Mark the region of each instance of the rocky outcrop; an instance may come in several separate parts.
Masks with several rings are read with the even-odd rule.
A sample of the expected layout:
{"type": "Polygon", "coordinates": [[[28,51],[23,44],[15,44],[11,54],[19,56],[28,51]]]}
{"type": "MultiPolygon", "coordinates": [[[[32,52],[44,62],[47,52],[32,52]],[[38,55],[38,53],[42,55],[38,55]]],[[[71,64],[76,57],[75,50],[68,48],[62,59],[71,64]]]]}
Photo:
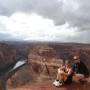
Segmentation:
{"type": "Polygon", "coordinates": [[[16,42],[14,43],[1,43],[0,46],[0,75],[2,75],[8,71],[14,66],[17,61],[21,59],[28,58],[28,65],[27,65],[23,67],[14,75],[12,77],[9,81],[12,83],[10,85],[16,87],[20,85],[22,85],[32,81],[32,82],[37,80],[39,81],[44,79],[44,80],[48,79],[52,79],[56,77],[57,69],[59,67],[61,60],[70,60],[72,64],[73,62],[73,58],[72,60],[73,55],[78,54],[82,55],[81,56],[82,61],[84,61],[89,69],[90,71],[90,45],[82,44],[52,44],[48,43],[44,44],[30,43],[24,43],[26,42],[20,43],[21,42],[17,43],[16,42]],[[17,85],[14,84],[16,83],[17,85]]]}
{"type": "Polygon", "coordinates": [[[6,72],[13,67],[17,60],[16,50],[13,48],[13,46],[7,44],[1,43],[0,46],[0,75],[1,75],[6,72]]]}
{"type": "Polygon", "coordinates": [[[73,56],[76,55],[80,55],[81,60],[86,64],[89,70],[90,70],[90,63],[89,65],[90,61],[89,62],[90,57],[89,55],[90,53],[90,48],[89,50],[90,46],[87,50],[84,45],[82,48],[82,44],[80,49],[80,46],[63,45],[39,45],[39,46],[37,45],[33,47],[28,56],[28,60],[30,64],[31,64],[34,71],[39,74],[42,75],[53,78],[55,77],[57,72],[57,68],[60,66],[60,62],[63,60],[69,60],[73,65],[73,56]]]}
{"type": "Polygon", "coordinates": [[[8,79],[17,71],[18,71],[18,69],[23,65],[21,65],[18,67],[14,68],[14,67],[19,60],[19,56],[18,58],[19,55],[17,55],[17,51],[13,46],[13,45],[6,44],[2,43],[0,43],[0,90],[6,90],[6,84],[8,79]]]}

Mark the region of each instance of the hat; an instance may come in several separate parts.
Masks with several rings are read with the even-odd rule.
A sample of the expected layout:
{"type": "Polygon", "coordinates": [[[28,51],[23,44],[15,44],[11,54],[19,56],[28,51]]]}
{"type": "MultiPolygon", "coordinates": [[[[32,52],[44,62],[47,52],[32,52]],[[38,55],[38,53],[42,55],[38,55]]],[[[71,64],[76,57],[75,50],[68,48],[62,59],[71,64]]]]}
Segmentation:
{"type": "Polygon", "coordinates": [[[80,60],[79,57],[80,56],[74,56],[73,59],[76,60],[80,60]]]}

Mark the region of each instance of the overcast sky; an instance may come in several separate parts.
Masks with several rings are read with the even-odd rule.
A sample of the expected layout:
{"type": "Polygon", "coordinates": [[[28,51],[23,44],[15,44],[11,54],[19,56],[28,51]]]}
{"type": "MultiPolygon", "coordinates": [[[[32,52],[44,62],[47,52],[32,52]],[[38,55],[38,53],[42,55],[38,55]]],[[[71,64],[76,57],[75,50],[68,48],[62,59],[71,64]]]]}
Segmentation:
{"type": "Polygon", "coordinates": [[[13,40],[38,41],[47,41],[70,42],[89,43],[90,43],[90,37],[89,39],[90,33],[90,0],[0,0],[0,40],[13,40]]]}

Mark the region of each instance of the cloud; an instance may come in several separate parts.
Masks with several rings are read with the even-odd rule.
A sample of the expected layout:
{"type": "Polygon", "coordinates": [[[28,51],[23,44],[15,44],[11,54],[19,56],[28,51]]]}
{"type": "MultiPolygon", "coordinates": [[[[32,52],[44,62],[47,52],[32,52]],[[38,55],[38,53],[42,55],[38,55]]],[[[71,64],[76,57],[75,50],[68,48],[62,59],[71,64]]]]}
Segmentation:
{"type": "Polygon", "coordinates": [[[54,22],[53,21],[53,20],[46,18],[43,17],[39,15],[34,13],[30,14],[28,14],[17,12],[19,13],[16,13],[9,17],[3,16],[2,15],[0,19],[2,24],[3,24],[2,27],[4,28],[5,26],[5,31],[2,31],[0,30],[1,33],[6,33],[12,35],[13,37],[17,37],[18,39],[25,40],[29,40],[44,41],[57,41],[61,40],[61,41],[70,36],[73,36],[77,34],[75,33],[77,29],[77,28],[70,27],[68,22],[63,25],[59,26],[55,26],[54,22]],[[3,26],[4,25],[4,27],[3,26]]]}
{"type": "Polygon", "coordinates": [[[85,27],[87,27],[87,24],[90,29],[89,25],[90,23],[90,7],[89,3],[90,1],[88,0],[67,0],[69,1],[65,0],[37,0],[39,1],[35,0],[22,0],[24,1],[20,0],[0,0],[0,13],[4,15],[12,15],[14,13],[19,12],[32,13],[36,13],[47,18],[54,20],[54,23],[57,25],[61,25],[67,23],[65,22],[69,22],[71,25],[71,26],[75,27],[73,26],[77,27],[78,25],[79,30],[89,30],[89,29],[85,27]]]}
{"type": "Polygon", "coordinates": [[[11,35],[7,33],[0,33],[0,41],[5,41],[10,40],[8,41],[18,40],[15,38],[11,35]]]}
{"type": "Polygon", "coordinates": [[[88,0],[52,0],[0,0],[0,16],[3,20],[0,18],[0,22],[2,21],[0,24],[0,31],[7,33],[8,33],[9,30],[9,33],[14,36],[12,37],[17,37],[23,40],[25,38],[27,37],[22,33],[28,34],[27,35],[29,38],[26,39],[29,39],[33,38],[33,35],[38,41],[38,39],[43,40],[42,38],[43,34],[47,41],[48,37],[48,35],[51,39],[49,40],[66,41],[85,42],[89,42],[89,38],[86,38],[90,35],[88,34],[90,31],[90,4],[89,6],[90,1],[88,0]],[[38,20],[41,20],[42,17],[42,21],[38,22],[41,24],[42,23],[46,25],[44,26],[42,25],[43,29],[44,28],[42,33],[40,32],[41,26],[39,27],[35,24],[37,20],[35,21],[33,18],[33,26],[30,22],[31,20],[29,19],[28,18],[32,17],[38,17],[38,20]],[[36,35],[37,30],[35,28],[36,26],[39,31],[39,34],[42,35],[37,38],[37,33],[36,35]],[[34,33],[29,37],[29,33],[33,30],[34,33]],[[81,38],[82,34],[85,37],[81,38]],[[23,14],[18,14],[18,12],[20,12],[23,14]],[[61,27],[65,27],[62,31],[62,28],[61,27]],[[50,34],[51,31],[54,33],[52,34],[50,34]],[[67,34],[65,36],[65,32],[69,34],[67,34]],[[51,24],[52,26],[52,27],[48,25],[51,24]],[[45,21],[48,23],[43,23],[45,21]],[[68,25],[67,29],[66,26],[66,25],[68,25]],[[21,30],[22,28],[22,32],[21,34],[21,30]],[[25,20],[21,19],[24,18],[25,20]],[[30,28],[32,28],[33,29],[31,30],[30,28]],[[46,30],[47,28],[47,31],[43,31],[46,30]],[[34,15],[31,14],[34,13],[34,15]],[[4,21],[4,24],[1,24],[3,23],[4,21]],[[53,38],[50,37],[54,36],[53,37],[53,38]],[[10,25],[11,23],[11,27],[10,25]],[[49,28],[50,30],[48,30],[49,28]],[[36,16],[35,15],[36,13],[36,16]],[[25,30],[27,31],[24,31],[25,30]],[[58,32],[60,33],[57,33],[58,32]]]}
{"type": "Polygon", "coordinates": [[[79,32],[78,31],[77,36],[75,36],[67,38],[66,42],[67,41],[68,42],[72,42],[85,43],[90,43],[90,38],[89,40],[90,36],[90,31],[82,31],[84,32],[79,32]]]}

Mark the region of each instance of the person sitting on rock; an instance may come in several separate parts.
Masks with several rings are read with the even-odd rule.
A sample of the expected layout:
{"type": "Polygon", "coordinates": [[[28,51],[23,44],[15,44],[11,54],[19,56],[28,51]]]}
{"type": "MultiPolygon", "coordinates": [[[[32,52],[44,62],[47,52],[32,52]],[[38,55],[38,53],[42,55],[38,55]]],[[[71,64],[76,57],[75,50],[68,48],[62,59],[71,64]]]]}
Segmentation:
{"type": "Polygon", "coordinates": [[[73,74],[73,70],[72,66],[69,61],[70,60],[66,60],[65,63],[65,69],[66,81],[65,79],[64,83],[68,84],[72,83],[73,74]]]}
{"type": "Polygon", "coordinates": [[[64,65],[63,61],[62,63],[58,70],[57,77],[57,81],[59,81],[61,87],[64,83],[71,83],[72,81],[72,68],[69,62],[67,60],[64,65]]]}
{"type": "Polygon", "coordinates": [[[55,80],[59,81],[60,85],[62,85],[64,80],[66,79],[64,78],[66,78],[64,74],[65,74],[65,68],[64,61],[62,61],[60,67],[58,68],[57,79],[55,80]]]}
{"type": "Polygon", "coordinates": [[[73,67],[74,75],[74,80],[75,78],[77,82],[78,81],[82,83],[85,79],[85,78],[89,77],[89,71],[84,63],[81,61],[79,56],[75,56],[73,57],[74,61],[73,67]]]}

